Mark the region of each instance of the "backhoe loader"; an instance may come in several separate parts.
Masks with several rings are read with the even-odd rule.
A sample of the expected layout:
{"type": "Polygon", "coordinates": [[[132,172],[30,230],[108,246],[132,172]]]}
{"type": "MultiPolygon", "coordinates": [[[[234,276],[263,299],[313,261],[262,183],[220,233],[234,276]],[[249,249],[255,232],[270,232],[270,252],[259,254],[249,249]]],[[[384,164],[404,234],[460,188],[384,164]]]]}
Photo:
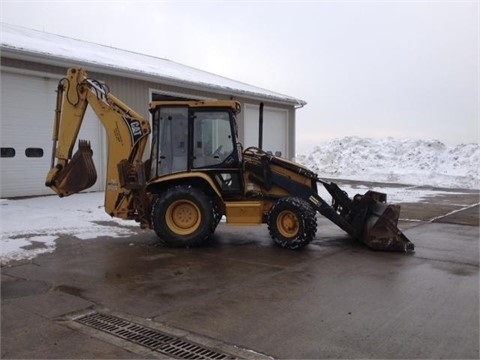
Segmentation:
{"type": "Polygon", "coordinates": [[[240,225],[267,224],[269,233],[276,244],[284,248],[297,249],[304,247],[314,239],[317,228],[316,217],[318,212],[353,237],[358,239],[374,250],[401,251],[414,251],[414,246],[397,227],[401,207],[387,203],[385,194],[372,191],[351,198],[334,183],[321,180],[316,173],[301,165],[264,151],[259,147],[243,148],[237,139],[236,115],[241,111],[239,102],[232,100],[204,101],[155,101],[150,103],[151,123],[110,93],[106,86],[88,77],[82,68],[71,68],[59,83],[53,131],[52,163],[45,184],[60,196],[68,196],[89,188],[95,183],[97,177],[89,141],[79,140],[77,152],[72,154],[87,106],[90,105],[105,128],[108,142],[108,154],[105,185],[105,211],[113,217],[136,220],[144,228],[153,229],[165,245],[189,247],[202,244],[211,237],[224,215],[227,224],[240,225]],[[319,197],[317,185],[324,186],[333,199],[331,205],[319,197]],[[144,159],[145,148],[149,140],[151,146],[149,159],[144,159]]]}

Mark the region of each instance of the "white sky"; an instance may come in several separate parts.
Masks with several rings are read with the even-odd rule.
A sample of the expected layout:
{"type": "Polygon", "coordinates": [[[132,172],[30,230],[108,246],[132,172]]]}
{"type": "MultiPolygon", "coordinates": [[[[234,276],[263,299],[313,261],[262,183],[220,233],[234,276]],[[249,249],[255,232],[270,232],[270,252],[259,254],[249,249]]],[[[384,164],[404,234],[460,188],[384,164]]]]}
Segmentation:
{"type": "Polygon", "coordinates": [[[302,152],[323,141],[345,136],[413,138],[418,139],[438,139],[450,145],[480,141],[479,118],[479,1],[207,1],[43,1],[1,0],[0,21],[164,58],[305,100],[308,104],[297,112],[297,151],[302,152]]]}

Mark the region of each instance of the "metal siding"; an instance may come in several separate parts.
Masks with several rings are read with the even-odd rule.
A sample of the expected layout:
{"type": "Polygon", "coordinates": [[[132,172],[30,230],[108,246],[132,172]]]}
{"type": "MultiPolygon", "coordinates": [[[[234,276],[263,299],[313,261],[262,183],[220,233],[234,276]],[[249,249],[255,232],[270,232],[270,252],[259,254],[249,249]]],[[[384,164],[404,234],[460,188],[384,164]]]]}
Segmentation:
{"type": "Polygon", "coordinates": [[[147,119],[149,118],[148,106],[149,104],[149,94],[148,87],[143,83],[139,81],[131,79],[89,72],[88,76],[104,82],[108,87],[113,95],[117,97],[131,108],[147,119]]]}
{"type": "MultiPolygon", "coordinates": [[[[259,101],[246,98],[235,97],[227,94],[219,94],[207,90],[203,91],[195,90],[153,82],[145,81],[91,71],[86,67],[90,77],[103,81],[108,85],[112,93],[144,117],[150,119],[148,108],[151,92],[183,94],[188,97],[194,98],[223,99],[234,99],[240,102],[242,106],[242,111],[237,117],[239,133],[239,142],[245,143],[245,111],[247,103],[259,105],[259,101]]],[[[64,67],[49,65],[21,60],[2,57],[2,68],[16,69],[20,72],[24,71],[27,73],[34,72],[46,74],[50,77],[61,77],[65,76],[67,68],[79,65],[66,62],[64,67]]],[[[281,109],[287,111],[287,124],[286,157],[290,158],[295,155],[295,107],[264,101],[266,107],[281,109]]],[[[96,160],[97,170],[100,180],[99,189],[103,189],[103,171],[106,166],[106,144],[104,131],[102,125],[97,125],[98,144],[94,152],[100,159],[96,160]]],[[[55,100],[48,99],[49,112],[47,117],[43,116],[46,122],[44,126],[51,128],[55,100]]],[[[50,135],[45,146],[47,157],[49,158],[51,144],[50,135]]],[[[4,112],[2,108],[2,119],[6,119],[4,112]]],[[[44,189],[37,194],[46,193],[44,189]]],[[[144,154],[148,156],[149,150],[144,154]]]]}
{"type": "MultiPolygon", "coordinates": [[[[203,91],[194,90],[160,83],[143,81],[124,77],[92,72],[89,71],[89,76],[98,78],[105,81],[115,95],[123,100],[135,110],[147,118],[149,118],[148,107],[150,100],[150,89],[159,92],[182,94],[189,97],[201,96],[202,98],[219,99],[234,99],[240,102],[243,110],[246,103],[255,104],[259,105],[260,101],[248,98],[216,93],[207,90],[203,91]]],[[[60,67],[7,58],[2,58],[2,66],[8,66],[37,71],[59,74],[59,76],[64,76],[68,67],[79,65],[72,63],[65,63],[65,67],[60,67]]],[[[281,105],[264,99],[265,106],[287,109],[289,122],[288,142],[289,146],[288,152],[290,157],[295,155],[295,135],[296,111],[294,106],[286,105],[281,105]]],[[[240,141],[243,142],[244,138],[244,111],[237,116],[240,141]]]]}

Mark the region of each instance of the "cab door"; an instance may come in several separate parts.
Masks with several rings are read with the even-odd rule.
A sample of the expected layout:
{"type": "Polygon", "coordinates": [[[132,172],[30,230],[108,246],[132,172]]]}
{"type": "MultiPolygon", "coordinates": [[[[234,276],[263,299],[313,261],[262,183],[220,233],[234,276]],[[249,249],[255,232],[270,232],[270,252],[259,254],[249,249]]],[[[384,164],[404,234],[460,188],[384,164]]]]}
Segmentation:
{"type": "Polygon", "coordinates": [[[206,109],[194,110],[192,115],[193,127],[193,138],[192,145],[193,149],[192,160],[192,171],[200,170],[209,174],[220,187],[224,196],[237,195],[242,193],[242,186],[240,172],[240,156],[237,147],[235,131],[236,131],[234,118],[230,111],[217,109],[210,110],[206,109]]]}
{"type": "Polygon", "coordinates": [[[188,138],[188,106],[172,106],[170,107],[160,107],[154,114],[153,122],[152,139],[151,165],[152,167],[151,174],[155,177],[188,170],[188,138]]]}

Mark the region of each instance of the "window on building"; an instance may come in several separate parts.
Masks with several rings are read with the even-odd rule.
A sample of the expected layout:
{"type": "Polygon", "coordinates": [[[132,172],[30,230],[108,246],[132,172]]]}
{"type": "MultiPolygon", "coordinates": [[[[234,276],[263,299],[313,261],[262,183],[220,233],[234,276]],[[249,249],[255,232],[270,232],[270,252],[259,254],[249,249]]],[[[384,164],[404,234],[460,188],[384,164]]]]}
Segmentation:
{"type": "Polygon", "coordinates": [[[190,100],[198,101],[198,99],[192,99],[191,97],[177,96],[173,96],[164,94],[156,93],[152,93],[152,101],[192,101],[190,100]]]}
{"type": "Polygon", "coordinates": [[[26,157],[33,158],[39,158],[43,157],[44,153],[44,152],[42,148],[27,148],[25,151],[25,153],[26,157]]]}
{"type": "Polygon", "coordinates": [[[8,147],[1,147],[1,158],[14,158],[16,153],[14,148],[8,147]]]}

